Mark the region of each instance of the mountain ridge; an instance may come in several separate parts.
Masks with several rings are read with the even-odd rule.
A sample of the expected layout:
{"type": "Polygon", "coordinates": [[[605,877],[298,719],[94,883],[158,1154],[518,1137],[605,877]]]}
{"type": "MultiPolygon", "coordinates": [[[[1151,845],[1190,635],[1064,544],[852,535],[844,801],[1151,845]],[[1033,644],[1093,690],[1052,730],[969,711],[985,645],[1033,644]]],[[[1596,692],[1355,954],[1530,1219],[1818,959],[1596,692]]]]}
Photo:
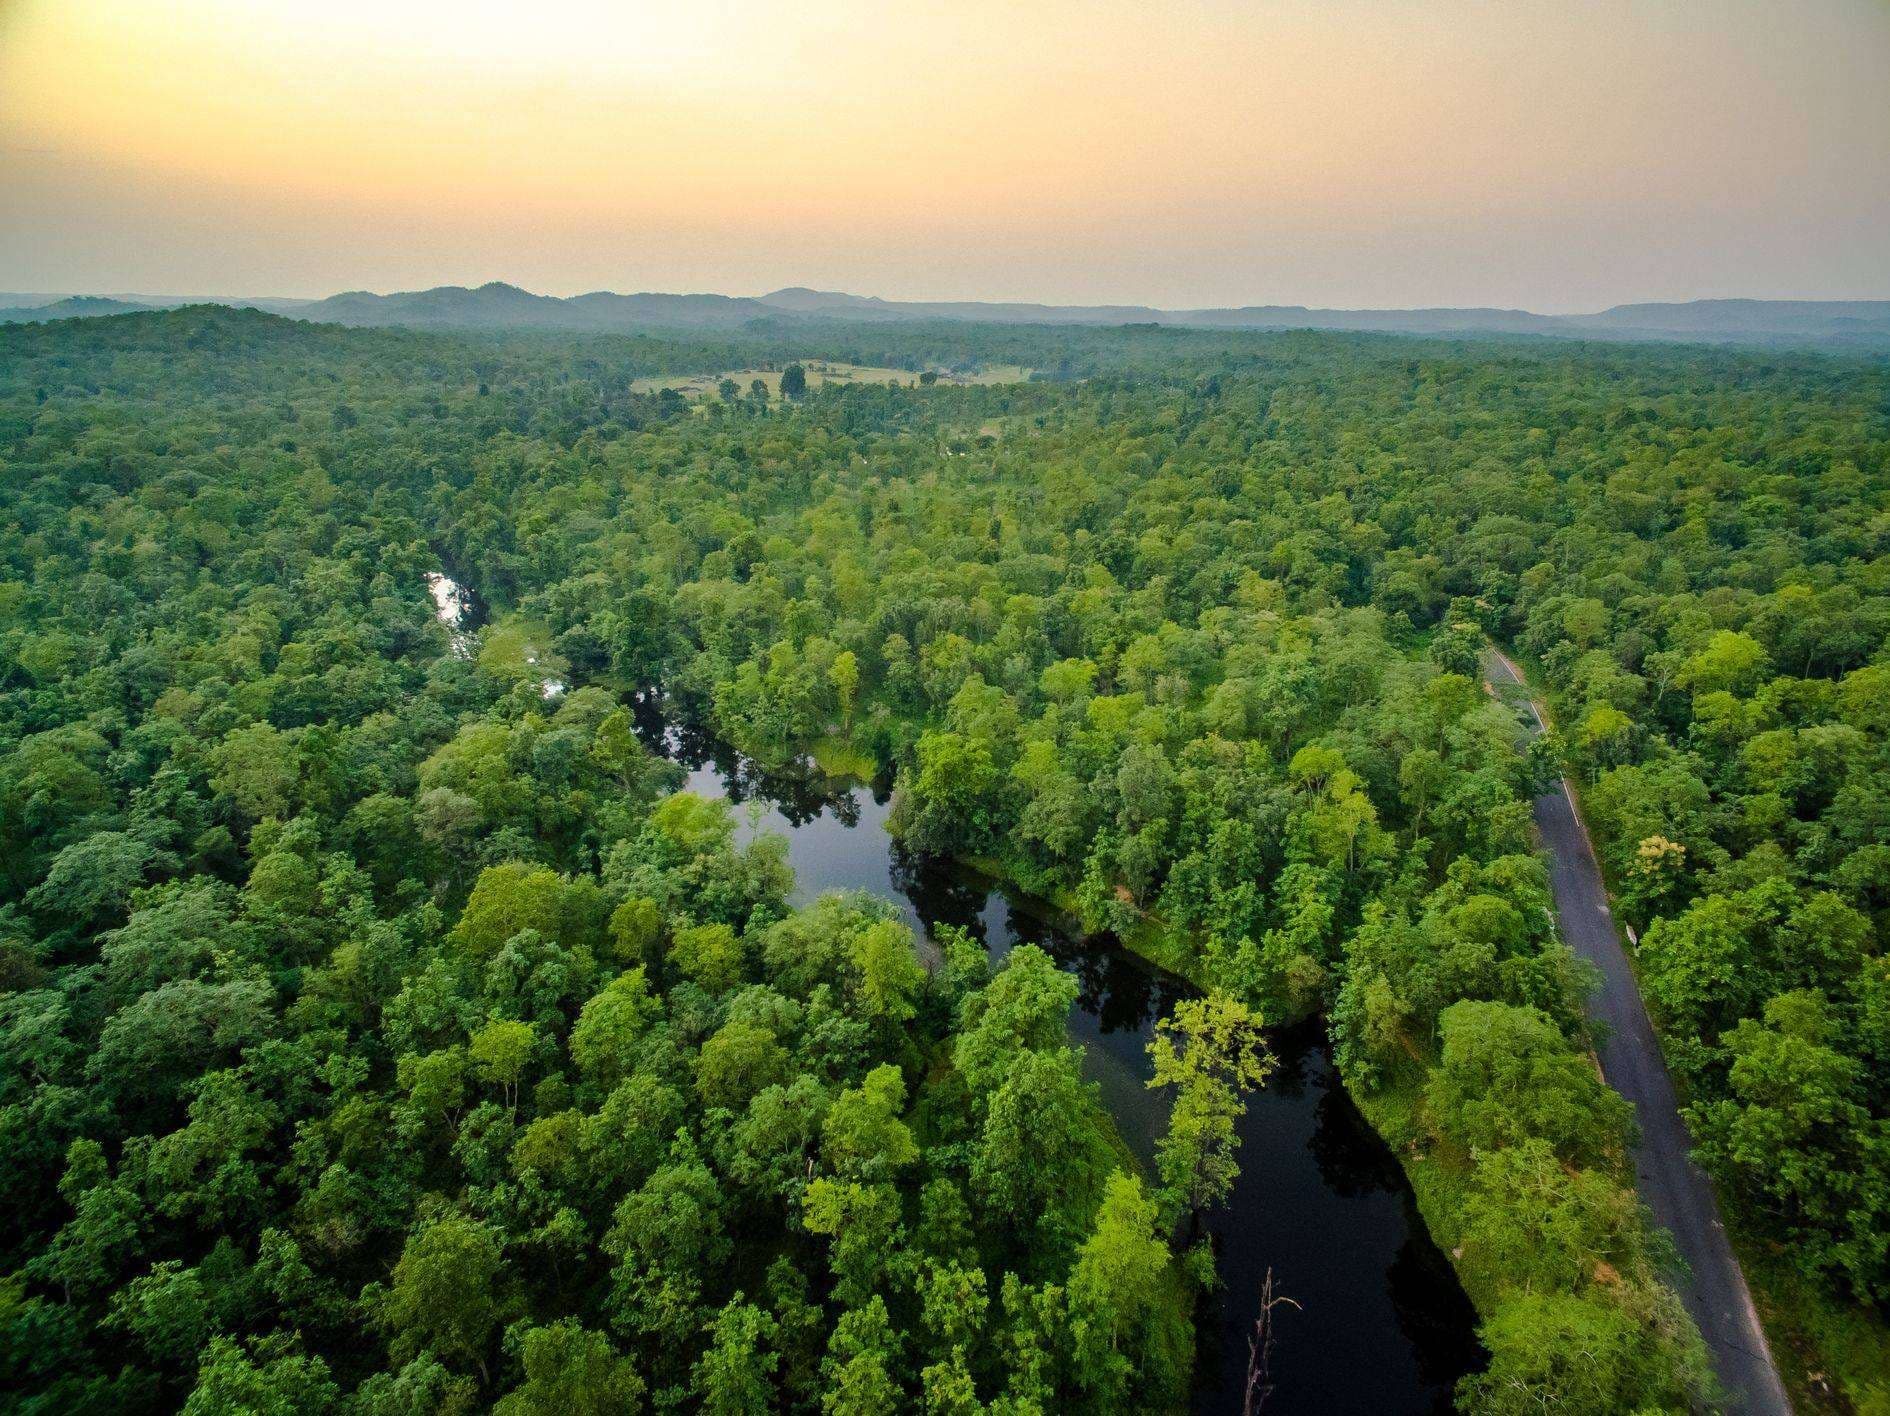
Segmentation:
{"type": "Polygon", "coordinates": [[[74,295],[52,300],[43,305],[15,307],[0,309],[0,323],[17,323],[31,321],[94,317],[110,315],[147,312],[159,308],[154,305],[127,301],[113,297],[74,295]]]}
{"type": "MultiPolygon", "coordinates": [[[[1055,305],[1036,302],[900,301],[792,285],[758,296],[597,290],[570,297],[539,295],[507,282],[491,281],[478,286],[448,285],[388,294],[352,289],[316,301],[269,297],[200,301],[268,310],[295,319],[348,325],[623,332],[642,328],[734,330],[757,322],[953,322],[1070,325],[1152,324],[1185,328],[1351,331],[1442,336],[1536,335],[1585,339],[1890,346],[1890,300],[1788,300],[1728,299],[1620,304],[1589,314],[1555,316],[1502,307],[1336,308],[1278,304],[1172,309],[1142,305],[1055,305]]],[[[74,295],[0,309],[0,323],[131,313],[185,303],[175,298],[74,295]]]]}

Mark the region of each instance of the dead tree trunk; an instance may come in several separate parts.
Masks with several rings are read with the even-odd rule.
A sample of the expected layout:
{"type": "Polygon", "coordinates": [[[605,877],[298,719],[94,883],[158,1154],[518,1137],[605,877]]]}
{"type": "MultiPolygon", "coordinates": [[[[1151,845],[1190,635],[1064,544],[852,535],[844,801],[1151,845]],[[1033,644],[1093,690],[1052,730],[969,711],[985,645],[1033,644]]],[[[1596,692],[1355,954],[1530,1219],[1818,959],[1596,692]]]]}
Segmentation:
{"type": "Polygon", "coordinates": [[[1273,1272],[1269,1266],[1262,1287],[1260,1309],[1249,1338],[1249,1361],[1247,1369],[1243,1411],[1243,1416],[1258,1416],[1273,1391],[1270,1369],[1274,1339],[1272,1314],[1275,1307],[1286,1304],[1300,1310],[1302,1305],[1292,1298],[1274,1294],[1273,1272]]]}

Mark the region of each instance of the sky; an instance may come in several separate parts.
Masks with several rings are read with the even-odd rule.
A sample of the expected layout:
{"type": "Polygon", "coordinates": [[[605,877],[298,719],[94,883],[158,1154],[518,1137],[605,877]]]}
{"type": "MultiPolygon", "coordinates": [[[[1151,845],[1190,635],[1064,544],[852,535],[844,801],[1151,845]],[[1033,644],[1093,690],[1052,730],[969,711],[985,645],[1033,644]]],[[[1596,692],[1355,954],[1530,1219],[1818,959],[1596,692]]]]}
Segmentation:
{"type": "Polygon", "coordinates": [[[1566,314],[1633,300],[1721,297],[1890,298],[1890,0],[805,0],[798,4],[707,0],[0,0],[0,291],[307,296],[506,280],[549,295],[601,289],[758,293],[791,284],[900,298],[1344,306],[1499,305],[1566,314]]]}

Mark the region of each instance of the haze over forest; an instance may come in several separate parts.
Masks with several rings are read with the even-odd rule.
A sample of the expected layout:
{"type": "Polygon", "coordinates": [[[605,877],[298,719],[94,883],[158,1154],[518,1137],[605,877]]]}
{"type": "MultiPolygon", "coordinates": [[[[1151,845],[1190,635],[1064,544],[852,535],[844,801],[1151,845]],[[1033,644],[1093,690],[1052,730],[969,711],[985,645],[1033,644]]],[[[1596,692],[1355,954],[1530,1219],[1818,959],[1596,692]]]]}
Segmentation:
{"type": "Polygon", "coordinates": [[[1069,326],[1160,325],[1182,328],[1276,330],[1311,329],[1455,336],[1512,335],[1611,340],[1657,340],[1872,349],[1890,347],[1890,301],[1775,301],[1727,300],[1618,306],[1586,316],[1543,316],[1528,311],[1469,308],[1354,310],[1276,306],[1164,311],[1143,306],[1057,306],[1016,302],[902,302],[791,287],[757,297],[598,292],[565,299],[537,295],[498,281],[475,288],[447,287],[386,295],[354,290],[319,300],[263,297],[230,301],[188,297],[0,294],[0,324],[94,317],[209,303],[259,309],[306,321],[352,325],[479,330],[533,329],[592,332],[680,329],[765,332],[802,324],[931,322],[1069,326]]]}

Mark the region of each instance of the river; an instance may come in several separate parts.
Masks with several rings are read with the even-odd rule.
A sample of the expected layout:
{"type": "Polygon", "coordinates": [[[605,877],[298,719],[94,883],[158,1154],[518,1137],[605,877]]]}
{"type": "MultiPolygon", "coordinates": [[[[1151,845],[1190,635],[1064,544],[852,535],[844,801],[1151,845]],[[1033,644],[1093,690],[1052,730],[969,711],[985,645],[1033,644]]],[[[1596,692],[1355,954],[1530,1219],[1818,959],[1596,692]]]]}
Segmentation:
{"type": "MultiPolygon", "coordinates": [[[[1269,1267],[1278,1293],[1301,1305],[1277,1308],[1269,1416],[1321,1413],[1422,1413],[1448,1411],[1455,1380],[1480,1363],[1473,1311],[1446,1260],[1423,1230],[1402,1170],[1341,1089],[1321,1028],[1312,1023],[1271,1033],[1277,1066],[1266,1084],[1250,1097],[1240,1129],[1240,1177],[1227,1204],[1208,1216],[1224,1286],[1198,1320],[1197,1412],[1241,1411],[1251,1328],[1269,1267]]],[[[936,923],[967,926],[998,958],[1020,943],[1037,943],[1077,976],[1082,986],[1069,1024],[1092,1080],[1126,1141],[1146,1162],[1166,1125],[1167,1101],[1144,1085],[1151,1072],[1146,1050],[1155,1023],[1189,988],[1104,938],[1073,936],[997,884],[953,863],[908,861],[885,831],[890,798],[884,789],[820,777],[817,772],[768,773],[699,734],[653,729],[645,738],[687,769],[686,791],[748,804],[736,812],[742,837],[764,830],[786,837],[798,904],[832,890],[864,890],[892,901],[921,935],[936,923]]]]}
{"type": "MultiPolygon", "coordinates": [[[[1299,1306],[1277,1308],[1268,1416],[1383,1416],[1450,1411],[1454,1382],[1481,1362],[1473,1310],[1444,1257],[1426,1235],[1401,1168],[1344,1094],[1320,1026],[1310,1023],[1270,1034],[1277,1065],[1263,1087],[1251,1094],[1238,1132],[1240,1176],[1227,1203],[1207,1217],[1223,1285],[1197,1315],[1196,1412],[1241,1412],[1252,1328],[1269,1268],[1277,1293],[1299,1306]]],[[[648,744],[678,761],[688,772],[685,790],[748,805],[737,813],[741,835],[772,831],[786,837],[798,904],[832,890],[864,890],[893,902],[922,939],[937,923],[966,926],[999,958],[1020,943],[1037,943],[1080,979],[1069,1029],[1084,1051],[1084,1069],[1128,1144],[1146,1163],[1166,1125],[1167,1100],[1144,1085],[1152,1072],[1146,1051],[1153,1027],[1189,987],[1101,937],[1079,938],[997,884],[953,863],[908,860],[884,829],[890,800],[885,789],[825,778],[811,770],[766,773],[709,738],[665,725],[643,704],[639,724],[648,744]]],[[[428,576],[428,588],[457,655],[468,658],[485,606],[444,574],[428,576]]]]}

